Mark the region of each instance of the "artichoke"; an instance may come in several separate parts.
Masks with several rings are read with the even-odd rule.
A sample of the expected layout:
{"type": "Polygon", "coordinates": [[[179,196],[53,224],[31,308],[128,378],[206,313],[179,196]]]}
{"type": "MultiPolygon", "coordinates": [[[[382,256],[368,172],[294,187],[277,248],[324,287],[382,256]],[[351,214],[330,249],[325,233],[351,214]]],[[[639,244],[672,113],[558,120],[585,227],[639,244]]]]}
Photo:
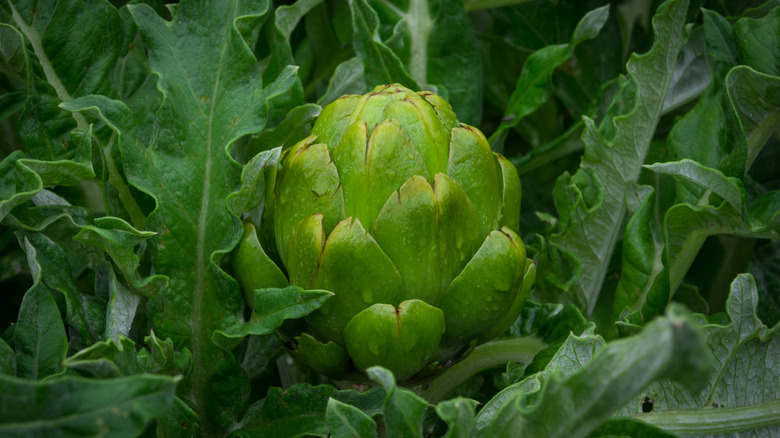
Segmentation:
{"type": "Polygon", "coordinates": [[[306,329],[297,338],[295,353],[320,373],[344,379],[355,366],[358,371],[378,364],[393,371],[399,381],[425,374],[469,351],[469,347],[500,334],[514,321],[530,291],[535,270],[518,235],[521,184],[513,164],[494,152],[480,130],[459,123],[448,102],[431,92],[414,92],[397,84],[378,87],[368,94],[344,96],[323,109],[308,137],[288,149],[282,155],[266,208],[272,208],[273,237],[285,275],[261,248],[254,225],[248,224],[234,259],[234,270],[250,303],[255,289],[290,285],[331,291],[336,294],[306,318],[306,329]]]}

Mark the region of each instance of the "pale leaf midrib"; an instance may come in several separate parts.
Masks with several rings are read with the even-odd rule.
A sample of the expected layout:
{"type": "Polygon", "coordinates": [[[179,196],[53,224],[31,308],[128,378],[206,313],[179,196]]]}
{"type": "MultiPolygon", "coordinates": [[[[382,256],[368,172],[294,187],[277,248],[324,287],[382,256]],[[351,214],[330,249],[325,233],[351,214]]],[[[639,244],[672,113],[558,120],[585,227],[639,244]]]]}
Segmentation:
{"type": "MultiPolygon", "coordinates": [[[[12,2],[8,2],[11,9],[14,20],[22,33],[26,36],[31,45],[36,56],[37,57],[46,77],[47,82],[53,87],[58,97],[62,101],[66,101],[72,98],[68,91],[57,74],[42,45],[41,37],[34,28],[26,23],[12,2]]],[[[78,112],[71,112],[72,116],[77,121],[77,127],[81,130],[86,131],[89,125],[83,115],[78,112]]]]}
{"type": "Polygon", "coordinates": [[[203,359],[203,349],[201,345],[202,317],[203,318],[205,286],[209,260],[206,254],[206,230],[211,192],[211,174],[213,162],[214,137],[213,126],[218,92],[220,85],[220,79],[224,63],[224,59],[231,33],[232,18],[235,14],[236,3],[231,1],[231,9],[227,16],[227,30],[224,34],[220,49],[219,61],[211,97],[208,102],[210,106],[206,122],[205,163],[202,196],[201,194],[197,232],[196,255],[197,259],[196,278],[192,310],[193,317],[191,327],[193,358],[195,364],[193,368],[196,400],[200,418],[207,418],[205,410],[206,401],[205,397],[207,382],[204,374],[203,359]]]}

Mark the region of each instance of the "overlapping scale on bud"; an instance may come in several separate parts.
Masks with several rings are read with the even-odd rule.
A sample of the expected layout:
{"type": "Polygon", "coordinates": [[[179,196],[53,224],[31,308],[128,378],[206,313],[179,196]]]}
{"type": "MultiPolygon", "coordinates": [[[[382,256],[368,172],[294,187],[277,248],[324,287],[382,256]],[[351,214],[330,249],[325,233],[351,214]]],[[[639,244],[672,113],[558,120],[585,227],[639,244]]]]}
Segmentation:
{"type": "MultiPolygon", "coordinates": [[[[345,364],[354,364],[359,370],[374,365],[386,366],[402,381],[437,362],[449,359],[485,336],[498,334],[516,318],[533,282],[533,266],[526,258],[525,249],[518,235],[520,199],[520,183],[513,165],[492,151],[485,137],[475,128],[459,123],[449,104],[431,92],[415,93],[399,85],[381,86],[363,96],[345,96],[324,108],[308,137],[284,152],[275,183],[273,224],[278,252],[291,285],[334,291],[335,295],[307,318],[308,332],[299,337],[297,354],[321,372],[332,375],[345,364]]],[[[248,230],[242,247],[255,240],[252,230],[248,230]]]]}

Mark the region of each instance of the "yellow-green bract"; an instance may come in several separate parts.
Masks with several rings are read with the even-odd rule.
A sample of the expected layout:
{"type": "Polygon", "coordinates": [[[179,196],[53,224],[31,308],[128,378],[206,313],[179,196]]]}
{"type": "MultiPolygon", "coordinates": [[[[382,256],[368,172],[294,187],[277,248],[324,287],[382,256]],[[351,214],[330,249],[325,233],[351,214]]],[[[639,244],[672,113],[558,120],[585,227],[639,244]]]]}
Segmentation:
{"type": "Polygon", "coordinates": [[[309,329],[298,337],[296,354],[318,371],[336,378],[346,378],[354,365],[359,371],[378,364],[392,370],[399,381],[407,379],[425,369],[427,373],[476,344],[502,333],[518,315],[533,283],[535,269],[518,234],[521,188],[516,170],[505,158],[492,152],[486,138],[475,128],[459,123],[448,102],[429,92],[416,93],[399,85],[380,86],[365,95],[345,96],[324,108],[308,137],[285,151],[279,166],[272,195],[275,244],[286,275],[270,259],[259,245],[254,226],[248,223],[233,266],[250,302],[254,289],[295,285],[308,289],[327,289],[336,295],[305,319],[309,329]]]}

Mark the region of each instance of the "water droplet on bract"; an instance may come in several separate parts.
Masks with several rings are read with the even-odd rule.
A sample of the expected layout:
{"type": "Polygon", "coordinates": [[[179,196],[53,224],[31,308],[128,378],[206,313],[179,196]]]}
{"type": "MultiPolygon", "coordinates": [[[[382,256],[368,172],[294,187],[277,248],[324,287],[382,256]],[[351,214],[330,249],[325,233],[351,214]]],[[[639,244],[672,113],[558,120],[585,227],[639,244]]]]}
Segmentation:
{"type": "Polygon", "coordinates": [[[380,346],[378,342],[373,341],[368,343],[369,350],[373,355],[378,356],[380,355],[380,346]]]}
{"type": "Polygon", "coordinates": [[[458,250],[459,250],[463,247],[464,241],[462,234],[457,234],[456,237],[455,243],[458,250]]]}
{"type": "Polygon", "coordinates": [[[492,286],[495,291],[500,292],[504,292],[508,291],[511,287],[511,286],[510,282],[505,279],[498,278],[494,278],[493,281],[492,286]]]}
{"type": "Polygon", "coordinates": [[[373,291],[369,288],[365,288],[361,290],[361,296],[365,303],[372,303],[374,302],[373,291]]]}
{"type": "Polygon", "coordinates": [[[498,305],[495,305],[491,307],[491,310],[495,312],[499,311],[502,308],[498,305]]]}
{"type": "Polygon", "coordinates": [[[410,160],[414,159],[414,155],[413,153],[409,153],[408,156],[408,157],[410,160]]]}

